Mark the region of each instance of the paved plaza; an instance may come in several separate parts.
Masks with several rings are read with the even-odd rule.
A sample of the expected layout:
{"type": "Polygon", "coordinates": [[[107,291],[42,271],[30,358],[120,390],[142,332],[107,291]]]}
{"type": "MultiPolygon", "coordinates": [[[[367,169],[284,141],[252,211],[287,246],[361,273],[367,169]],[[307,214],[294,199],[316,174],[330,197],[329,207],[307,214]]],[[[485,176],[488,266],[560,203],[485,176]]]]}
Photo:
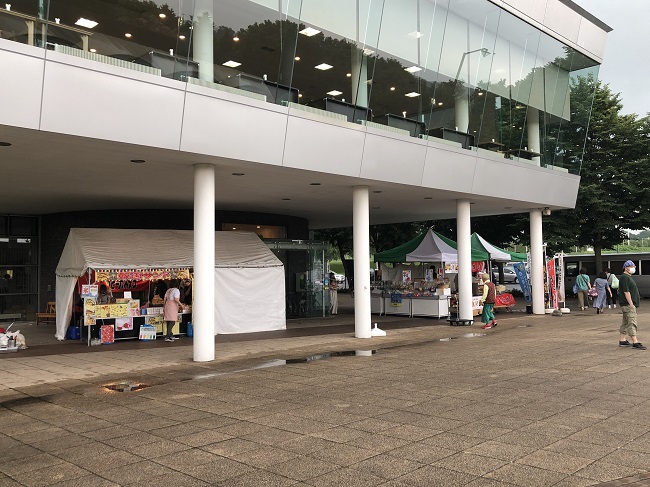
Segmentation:
{"type": "MultiPolygon", "coordinates": [[[[526,486],[650,485],[650,352],[618,347],[619,310],[596,316],[594,309],[558,317],[500,313],[498,327],[483,331],[478,327],[449,327],[443,320],[373,317],[388,334],[383,338],[354,339],[352,314],[318,322],[307,332],[224,341],[217,337],[217,361],[206,363],[192,363],[191,339],[147,347],[136,342],[100,347],[75,346],[61,353],[26,353],[38,348],[0,356],[3,373],[0,379],[0,486],[159,486],[526,486]],[[120,383],[140,390],[119,393],[104,387],[120,383]]],[[[640,314],[640,340],[650,342],[650,308],[640,314]]]]}

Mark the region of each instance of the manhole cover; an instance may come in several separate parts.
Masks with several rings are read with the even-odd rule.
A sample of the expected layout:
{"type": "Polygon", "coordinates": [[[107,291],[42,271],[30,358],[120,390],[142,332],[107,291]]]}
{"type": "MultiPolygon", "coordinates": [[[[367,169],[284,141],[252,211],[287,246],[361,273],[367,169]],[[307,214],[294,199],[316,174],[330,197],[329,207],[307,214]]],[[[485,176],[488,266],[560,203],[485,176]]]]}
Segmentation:
{"type": "Polygon", "coordinates": [[[113,384],[105,385],[104,387],[105,389],[119,392],[131,392],[143,389],[149,386],[141,383],[133,382],[120,382],[113,384]]]}

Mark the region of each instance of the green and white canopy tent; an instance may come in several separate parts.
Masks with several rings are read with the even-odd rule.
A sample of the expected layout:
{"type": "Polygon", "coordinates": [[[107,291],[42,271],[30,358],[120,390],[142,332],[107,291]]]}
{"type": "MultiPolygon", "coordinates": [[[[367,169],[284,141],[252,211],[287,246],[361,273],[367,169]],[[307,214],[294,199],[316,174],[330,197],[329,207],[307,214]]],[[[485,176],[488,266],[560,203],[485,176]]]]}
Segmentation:
{"type": "Polygon", "coordinates": [[[508,251],[492,245],[476,233],[472,233],[471,240],[472,251],[477,250],[481,250],[489,254],[489,259],[500,262],[523,262],[527,260],[527,254],[508,251]]]}

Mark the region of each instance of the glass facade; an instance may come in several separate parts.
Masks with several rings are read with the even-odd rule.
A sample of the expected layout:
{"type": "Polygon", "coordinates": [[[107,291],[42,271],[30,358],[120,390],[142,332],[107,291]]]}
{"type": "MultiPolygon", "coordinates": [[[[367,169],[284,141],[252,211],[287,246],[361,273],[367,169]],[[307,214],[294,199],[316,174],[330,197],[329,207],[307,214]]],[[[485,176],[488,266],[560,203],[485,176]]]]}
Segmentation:
{"type": "Polygon", "coordinates": [[[34,319],[37,309],[38,287],[38,264],[39,248],[38,244],[39,228],[39,222],[38,217],[0,215],[0,314],[20,314],[23,318],[34,319]]]}
{"type": "Polygon", "coordinates": [[[0,13],[0,37],[68,54],[225,91],[234,91],[266,101],[312,111],[325,110],[349,121],[437,142],[442,141],[497,157],[510,157],[579,174],[598,67],[598,63],[485,0],[328,0],[134,0],[13,0],[0,13]]]}

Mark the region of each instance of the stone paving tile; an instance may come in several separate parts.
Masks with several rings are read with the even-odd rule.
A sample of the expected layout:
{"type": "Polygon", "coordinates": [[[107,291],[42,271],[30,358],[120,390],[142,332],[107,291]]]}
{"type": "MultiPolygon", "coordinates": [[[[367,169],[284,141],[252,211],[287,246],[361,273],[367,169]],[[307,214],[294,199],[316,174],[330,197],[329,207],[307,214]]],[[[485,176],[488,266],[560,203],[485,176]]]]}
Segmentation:
{"type": "Polygon", "coordinates": [[[25,472],[32,470],[37,470],[49,467],[57,464],[64,463],[64,460],[52,455],[45,453],[35,455],[16,459],[8,461],[0,460],[0,472],[8,475],[12,475],[25,472]]]}
{"type": "Polygon", "coordinates": [[[152,476],[146,479],[141,479],[135,482],[128,482],[122,485],[133,487],[169,486],[180,487],[207,487],[217,485],[212,483],[206,482],[178,472],[172,472],[167,475],[152,476]]]}
{"type": "MultiPolygon", "coordinates": [[[[115,483],[111,481],[91,475],[87,475],[79,478],[66,480],[62,482],[58,483],[52,485],[56,487],[120,487],[120,484],[115,483]]],[[[2,485],[1,481],[0,485],[2,485]]]]}
{"type": "Polygon", "coordinates": [[[557,472],[568,474],[572,474],[592,463],[594,461],[588,458],[572,456],[561,453],[554,452],[546,450],[539,450],[516,461],[516,463],[523,464],[557,472]]]}
{"type": "Polygon", "coordinates": [[[524,487],[544,487],[553,485],[566,477],[566,475],[561,473],[545,470],[538,468],[525,465],[512,464],[508,464],[492,472],[486,474],[485,477],[512,483],[524,487]]]}
{"type": "Polygon", "coordinates": [[[388,436],[381,434],[365,433],[347,442],[348,445],[356,446],[362,448],[380,453],[387,452],[396,448],[409,444],[409,441],[402,439],[388,436]]]}
{"type": "Polygon", "coordinates": [[[310,453],[309,456],[326,462],[342,466],[348,466],[379,454],[377,452],[345,444],[335,444],[329,447],[322,448],[310,453]]]}
{"type": "Polygon", "coordinates": [[[195,464],[185,464],[178,462],[174,463],[174,470],[212,485],[220,485],[223,481],[254,472],[258,470],[253,467],[227,458],[215,456],[213,461],[207,463],[195,464]]]}
{"type": "Polygon", "coordinates": [[[417,462],[424,464],[431,464],[443,458],[449,457],[455,453],[455,451],[445,448],[433,446],[422,442],[407,444],[389,451],[388,454],[394,456],[417,462]]]}
{"type": "Polygon", "coordinates": [[[552,451],[578,457],[582,457],[594,460],[599,459],[617,449],[613,446],[595,444],[582,442],[566,438],[550,444],[544,447],[544,450],[552,451]]]}
{"type": "Polygon", "coordinates": [[[421,468],[413,471],[396,479],[401,485],[417,487],[444,487],[465,485],[477,478],[470,474],[442,468],[434,466],[424,466],[421,468]]]}
{"type": "Polygon", "coordinates": [[[138,446],[130,449],[130,451],[145,459],[151,459],[163,456],[173,455],[179,452],[189,450],[191,447],[187,445],[170,440],[164,439],[160,439],[142,446],[138,446]]]}
{"type": "Polygon", "coordinates": [[[482,476],[499,468],[507,464],[508,462],[498,459],[473,454],[464,452],[461,452],[437,461],[433,463],[434,466],[456,471],[470,474],[476,476],[482,476]]]}
{"type": "Polygon", "coordinates": [[[258,468],[264,468],[277,463],[283,463],[299,456],[300,454],[265,445],[259,448],[232,455],[230,458],[241,463],[258,468]]]}
{"type": "Polygon", "coordinates": [[[386,479],[395,479],[425,466],[421,463],[386,454],[380,454],[350,466],[350,468],[364,472],[386,479]]]}
{"type": "Polygon", "coordinates": [[[366,472],[356,471],[352,469],[338,469],[308,480],[305,483],[315,487],[337,487],[344,486],[367,487],[372,487],[381,485],[385,485],[385,479],[370,474],[366,472]]]}
{"type": "Polygon", "coordinates": [[[650,469],[650,453],[638,452],[625,448],[621,448],[602,458],[603,461],[614,464],[619,465],[627,466],[644,470],[650,469]]]}
{"type": "Polygon", "coordinates": [[[468,436],[451,432],[444,432],[437,435],[422,440],[423,443],[433,446],[445,448],[458,452],[484,442],[485,440],[480,438],[468,436]]]}
{"type": "Polygon", "coordinates": [[[602,461],[597,461],[574,473],[577,476],[604,482],[639,474],[646,472],[643,470],[627,466],[618,465],[602,461]]]}
{"type": "Polygon", "coordinates": [[[595,486],[597,483],[600,487],[600,483],[596,482],[592,480],[581,477],[575,476],[574,474],[563,479],[552,487],[584,487],[595,486]]]}
{"type": "Polygon", "coordinates": [[[264,469],[273,473],[299,481],[306,481],[312,478],[320,476],[331,471],[337,470],[339,467],[332,463],[322,461],[314,458],[304,456],[295,458],[285,462],[272,465],[264,469]]]}
{"type": "Polygon", "coordinates": [[[99,458],[95,463],[104,465],[101,471],[101,477],[116,483],[124,485],[137,482],[144,481],[153,477],[170,475],[175,472],[171,469],[152,461],[146,460],[124,465],[116,462],[109,462],[99,458]]]}
{"type": "Polygon", "coordinates": [[[105,471],[111,470],[118,466],[125,468],[129,468],[129,466],[143,461],[143,458],[138,454],[134,454],[131,452],[117,450],[112,452],[102,455],[101,459],[86,462],[82,467],[87,471],[92,472],[98,475],[103,475],[105,471]]]}
{"type": "Polygon", "coordinates": [[[526,456],[537,449],[534,447],[505,443],[495,440],[489,440],[466,449],[465,452],[512,462],[526,456]]]}
{"type": "Polygon", "coordinates": [[[18,473],[13,474],[12,478],[26,486],[47,486],[55,483],[66,482],[73,479],[87,475],[88,471],[70,463],[66,462],[62,462],[39,469],[32,469],[18,473]]]}

